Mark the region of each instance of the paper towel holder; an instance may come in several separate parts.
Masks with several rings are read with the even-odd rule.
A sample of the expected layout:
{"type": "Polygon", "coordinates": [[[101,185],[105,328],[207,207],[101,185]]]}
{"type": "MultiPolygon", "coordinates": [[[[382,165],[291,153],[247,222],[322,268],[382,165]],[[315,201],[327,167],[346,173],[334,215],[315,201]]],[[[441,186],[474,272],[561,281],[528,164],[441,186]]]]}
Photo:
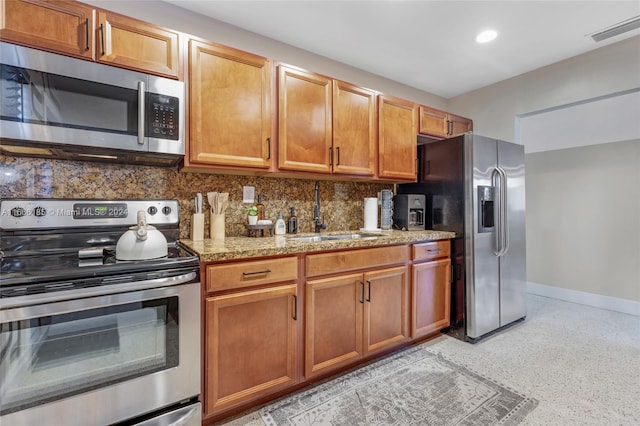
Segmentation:
{"type": "Polygon", "coordinates": [[[378,197],[368,197],[364,199],[364,227],[360,230],[372,231],[376,231],[380,230],[378,227],[378,197]]]}

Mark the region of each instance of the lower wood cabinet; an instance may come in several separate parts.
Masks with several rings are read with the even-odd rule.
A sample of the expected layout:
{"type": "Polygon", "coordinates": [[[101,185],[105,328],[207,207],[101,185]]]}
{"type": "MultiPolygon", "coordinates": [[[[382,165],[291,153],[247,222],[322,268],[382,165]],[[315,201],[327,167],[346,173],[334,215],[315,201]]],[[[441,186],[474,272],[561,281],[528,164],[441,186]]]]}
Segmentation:
{"type": "Polygon", "coordinates": [[[413,248],[414,259],[424,263],[416,263],[411,266],[412,274],[412,299],[411,338],[415,339],[432,334],[450,325],[451,281],[451,274],[450,245],[449,241],[415,244],[413,248]]]}
{"type": "Polygon", "coordinates": [[[351,274],[328,278],[309,280],[306,285],[305,350],[305,376],[310,377],[343,366],[371,353],[385,349],[408,339],[408,268],[403,266],[362,273],[351,274]]]}
{"type": "Polygon", "coordinates": [[[205,299],[205,351],[204,356],[205,414],[210,414],[248,402],[294,385],[298,380],[298,369],[297,284],[291,284],[243,291],[225,295],[209,297],[205,299]]]}
{"type": "Polygon", "coordinates": [[[450,307],[450,241],[443,240],[411,244],[330,251],[297,255],[276,256],[254,260],[216,262],[204,266],[204,338],[203,351],[204,373],[203,386],[204,424],[222,419],[228,412],[247,408],[294,387],[311,382],[321,375],[331,373],[422,337],[434,334],[449,325],[450,307]]]}

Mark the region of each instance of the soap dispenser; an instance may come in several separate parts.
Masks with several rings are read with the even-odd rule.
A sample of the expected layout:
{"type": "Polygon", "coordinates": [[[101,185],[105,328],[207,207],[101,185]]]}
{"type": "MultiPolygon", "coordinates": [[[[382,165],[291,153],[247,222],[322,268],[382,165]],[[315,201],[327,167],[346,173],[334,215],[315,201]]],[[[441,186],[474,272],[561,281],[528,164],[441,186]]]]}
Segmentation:
{"type": "Polygon", "coordinates": [[[275,235],[284,235],[286,232],[286,227],[282,214],[279,213],[275,224],[275,235]]]}

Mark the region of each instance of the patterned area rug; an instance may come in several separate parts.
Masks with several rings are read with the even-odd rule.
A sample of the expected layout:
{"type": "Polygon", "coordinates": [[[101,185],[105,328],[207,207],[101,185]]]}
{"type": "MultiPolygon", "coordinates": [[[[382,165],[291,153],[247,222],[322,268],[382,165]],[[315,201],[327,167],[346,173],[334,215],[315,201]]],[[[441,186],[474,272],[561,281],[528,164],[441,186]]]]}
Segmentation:
{"type": "Polygon", "coordinates": [[[279,401],[262,408],[260,413],[263,420],[268,426],[293,425],[367,425],[516,425],[537,406],[538,402],[449,360],[420,346],[415,346],[279,401]]]}

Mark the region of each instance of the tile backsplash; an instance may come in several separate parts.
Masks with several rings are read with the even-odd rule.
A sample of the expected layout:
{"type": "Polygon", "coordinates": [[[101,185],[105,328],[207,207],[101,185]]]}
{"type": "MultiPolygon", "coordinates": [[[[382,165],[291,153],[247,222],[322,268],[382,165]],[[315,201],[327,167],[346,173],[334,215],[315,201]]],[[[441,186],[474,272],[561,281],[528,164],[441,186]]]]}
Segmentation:
{"type": "MultiPolygon", "coordinates": [[[[300,232],[313,232],[313,222],[314,186],[316,179],[296,179],[192,173],[184,173],[174,169],[144,166],[4,156],[0,155],[0,198],[37,198],[156,199],[167,198],[179,200],[181,212],[181,238],[188,238],[191,218],[194,209],[193,200],[197,192],[203,193],[207,212],[206,192],[230,192],[230,203],[225,222],[227,236],[245,236],[246,209],[249,205],[242,203],[242,186],[254,186],[256,195],[264,194],[265,218],[275,220],[279,212],[287,219],[291,206],[296,208],[300,232]]],[[[365,197],[374,197],[383,189],[393,189],[391,184],[352,182],[320,181],[321,214],[324,218],[329,231],[354,230],[363,227],[363,201],[365,197]]],[[[208,215],[206,215],[205,238],[209,237],[208,215]]]]}

